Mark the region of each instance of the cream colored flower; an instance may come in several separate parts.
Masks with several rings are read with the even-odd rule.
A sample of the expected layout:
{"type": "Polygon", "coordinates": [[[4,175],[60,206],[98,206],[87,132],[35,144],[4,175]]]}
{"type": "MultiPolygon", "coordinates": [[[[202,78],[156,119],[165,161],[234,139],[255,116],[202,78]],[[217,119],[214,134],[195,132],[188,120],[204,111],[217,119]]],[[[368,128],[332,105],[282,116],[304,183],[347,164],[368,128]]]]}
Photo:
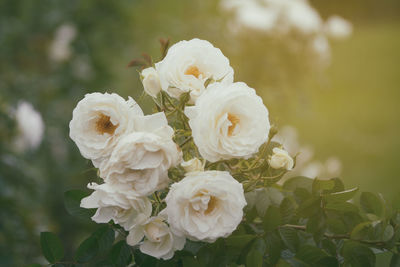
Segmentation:
{"type": "Polygon", "coordinates": [[[70,123],[70,137],[77,145],[84,158],[91,159],[96,167],[106,158],[110,155],[113,149],[121,137],[134,130],[134,117],[143,116],[142,110],[134,100],[130,98],[127,102],[117,94],[99,93],[92,93],[86,95],[77,105],[73,112],[73,117],[70,123]]]}
{"type": "Polygon", "coordinates": [[[267,140],[270,127],[268,116],[268,110],[264,105],[261,98],[255,94],[255,90],[247,86],[245,83],[238,82],[229,85],[218,83],[212,84],[208,88],[197,101],[195,106],[185,108],[185,113],[189,120],[189,124],[191,128],[194,141],[202,157],[207,160],[213,162],[223,159],[238,158],[248,158],[258,151],[259,147],[267,140]]]}
{"type": "Polygon", "coordinates": [[[174,232],[185,236],[192,240],[199,240],[209,242],[214,242],[217,238],[229,236],[236,228],[242,219],[243,213],[243,208],[246,204],[242,185],[233,178],[228,172],[218,171],[207,171],[203,172],[195,172],[187,173],[184,179],[179,182],[172,185],[166,199],[167,206],[165,212],[168,218],[168,223],[174,232]]]}
{"type": "Polygon", "coordinates": [[[157,113],[152,115],[142,117],[137,120],[136,127],[139,131],[131,133],[121,138],[111,154],[110,158],[102,162],[100,166],[100,175],[107,183],[114,184],[124,184],[128,186],[141,196],[146,196],[154,192],[167,186],[169,182],[168,173],[168,169],[179,164],[181,160],[182,154],[180,150],[172,140],[173,130],[168,124],[164,113],[157,113]]]}
{"type": "Polygon", "coordinates": [[[288,154],[288,152],[284,150],[277,147],[276,147],[274,148],[273,149],[273,153],[269,160],[268,160],[271,167],[275,169],[285,168],[287,170],[292,170],[294,165],[294,161],[292,157],[288,154]]]}
{"type": "Polygon", "coordinates": [[[164,59],[156,64],[156,69],[159,74],[162,90],[166,91],[171,96],[177,98],[183,93],[190,92],[191,100],[193,103],[202,94],[206,87],[206,81],[210,79],[213,81],[221,81],[229,83],[233,82],[233,70],[230,65],[228,60],[222,53],[220,49],[216,48],[208,41],[197,39],[193,39],[189,41],[181,41],[172,46],[164,59]]]}
{"type": "Polygon", "coordinates": [[[33,149],[37,148],[40,144],[43,138],[44,130],[44,123],[40,113],[33,108],[32,104],[23,101],[18,104],[14,114],[16,121],[18,132],[15,142],[16,149],[22,151],[29,149],[33,149]]]}
{"type": "Polygon", "coordinates": [[[161,91],[161,87],[160,80],[158,74],[158,72],[152,67],[151,67],[144,69],[141,73],[143,86],[146,93],[153,97],[157,97],[157,94],[161,91]]]}
{"type": "Polygon", "coordinates": [[[204,166],[203,162],[199,159],[198,158],[194,158],[187,161],[184,161],[181,165],[186,172],[204,171],[204,166]]]}
{"type": "Polygon", "coordinates": [[[127,239],[127,244],[133,246],[137,244],[145,237],[144,241],[140,245],[140,251],[145,254],[161,259],[167,260],[173,257],[175,251],[183,249],[184,245],[186,241],[185,237],[174,235],[168,226],[164,221],[165,217],[164,219],[161,215],[156,217],[152,217],[142,224],[137,225],[130,230],[127,239]]]}
{"type": "Polygon", "coordinates": [[[89,183],[88,188],[95,190],[91,195],[81,200],[80,206],[87,209],[96,208],[97,210],[95,214],[92,218],[92,220],[98,223],[106,223],[112,220],[117,224],[120,224],[125,230],[129,230],[133,226],[144,222],[151,216],[152,208],[150,200],[146,198],[137,196],[134,191],[127,187],[119,185],[110,185],[106,183],[103,184],[89,183]]]}

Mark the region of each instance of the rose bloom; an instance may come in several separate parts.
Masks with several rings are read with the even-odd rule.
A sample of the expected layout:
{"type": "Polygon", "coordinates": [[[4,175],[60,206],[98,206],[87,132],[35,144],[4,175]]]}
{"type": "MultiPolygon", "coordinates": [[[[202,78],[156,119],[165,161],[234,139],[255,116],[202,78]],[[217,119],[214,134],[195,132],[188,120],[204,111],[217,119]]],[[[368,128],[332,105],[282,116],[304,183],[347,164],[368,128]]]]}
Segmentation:
{"type": "Polygon", "coordinates": [[[161,86],[158,74],[156,70],[152,67],[150,67],[143,70],[142,70],[141,74],[144,91],[149,95],[153,97],[157,97],[157,95],[161,90],[161,86]]]}
{"type": "Polygon", "coordinates": [[[73,112],[73,117],[70,123],[70,137],[76,144],[81,152],[82,156],[93,161],[94,166],[98,167],[101,162],[110,155],[114,147],[122,136],[134,130],[134,117],[143,116],[143,112],[136,102],[131,97],[127,102],[117,94],[99,93],[86,94],[86,95],[77,105],[73,112]]]}
{"type": "Polygon", "coordinates": [[[156,68],[159,74],[162,90],[166,91],[171,97],[178,98],[183,93],[190,91],[191,101],[193,104],[206,88],[205,84],[208,79],[215,81],[221,81],[229,83],[233,82],[233,70],[230,65],[228,60],[222,53],[220,49],[216,48],[208,41],[197,39],[193,39],[189,41],[181,41],[172,46],[164,59],[156,64],[156,68]]]}
{"type": "Polygon", "coordinates": [[[106,223],[112,220],[117,224],[120,224],[125,230],[129,230],[131,226],[139,224],[148,219],[152,211],[152,206],[150,200],[146,198],[137,196],[135,192],[126,187],[119,185],[110,185],[106,183],[103,184],[89,183],[88,188],[95,190],[91,195],[81,200],[80,206],[87,209],[96,208],[97,210],[95,214],[92,218],[92,220],[98,223],[106,223]]]}
{"type": "Polygon", "coordinates": [[[228,172],[220,171],[206,171],[204,172],[193,172],[187,173],[184,179],[177,183],[173,183],[166,198],[167,205],[165,212],[168,218],[168,222],[173,231],[179,235],[183,235],[194,241],[214,242],[217,238],[229,236],[236,228],[242,220],[243,212],[243,208],[246,204],[242,185],[231,176],[228,172]]]}
{"type": "Polygon", "coordinates": [[[17,108],[14,113],[18,130],[18,134],[15,143],[16,149],[20,151],[37,148],[40,144],[43,138],[44,130],[44,123],[40,113],[34,109],[34,107],[28,102],[23,101],[18,104],[17,108]]]}
{"type": "Polygon", "coordinates": [[[154,192],[167,186],[169,182],[168,173],[168,169],[179,164],[181,160],[182,153],[176,144],[173,142],[172,137],[174,133],[172,128],[168,124],[164,113],[158,113],[151,115],[142,117],[136,124],[138,131],[129,134],[120,139],[113,151],[109,159],[103,161],[99,168],[101,177],[107,182],[113,184],[124,184],[128,186],[141,196],[146,196],[154,192]]]}
{"type": "Polygon", "coordinates": [[[212,84],[208,88],[197,101],[195,106],[185,108],[185,113],[189,120],[189,124],[192,130],[192,135],[195,143],[202,157],[207,160],[213,162],[223,159],[238,158],[248,158],[258,151],[259,147],[267,140],[270,127],[268,116],[268,110],[264,105],[261,98],[255,94],[255,90],[247,86],[245,83],[238,82],[228,85],[218,83],[212,84]]]}
{"type": "Polygon", "coordinates": [[[164,221],[166,219],[162,216],[158,216],[156,217],[152,217],[147,220],[143,223],[134,227],[129,231],[129,235],[127,237],[127,244],[133,246],[137,244],[145,237],[145,239],[140,245],[140,251],[145,254],[155,257],[159,259],[161,258],[165,260],[172,258],[176,250],[182,250],[186,241],[185,237],[175,235],[164,221]]]}
{"type": "Polygon", "coordinates": [[[284,150],[277,147],[276,147],[274,148],[273,149],[273,153],[269,160],[269,163],[272,168],[277,169],[284,168],[287,170],[292,170],[294,165],[294,161],[292,157],[288,154],[288,152],[284,150]]]}

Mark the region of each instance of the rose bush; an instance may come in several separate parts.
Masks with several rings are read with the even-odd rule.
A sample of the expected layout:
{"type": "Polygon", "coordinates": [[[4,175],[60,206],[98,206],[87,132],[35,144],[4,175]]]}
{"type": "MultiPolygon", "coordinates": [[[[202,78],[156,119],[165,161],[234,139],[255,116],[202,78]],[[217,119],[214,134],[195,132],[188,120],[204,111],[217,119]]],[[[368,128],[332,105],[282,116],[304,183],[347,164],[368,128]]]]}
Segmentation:
{"type": "Polygon", "coordinates": [[[154,102],[154,114],[146,115],[132,98],[127,101],[115,94],[88,94],[75,108],[70,126],[70,134],[84,157],[92,160],[102,184],[90,183],[87,188],[94,190],[91,194],[74,190],[66,192],[66,208],[71,214],[81,217],[91,217],[94,222],[106,224],[81,243],[72,261],[64,261],[62,245],[54,234],[46,232],[41,234],[41,243],[44,255],[51,264],[71,266],[86,264],[93,266],[338,266],[373,266],[376,261],[376,253],[385,252],[393,253],[391,266],[397,266],[400,258],[400,210],[391,207],[381,195],[368,192],[361,193],[358,202],[354,198],[359,188],[346,189],[339,178],[317,177],[313,179],[301,176],[290,177],[290,172],[295,166],[296,157],[289,155],[282,144],[272,141],[278,130],[270,125],[268,110],[255,90],[240,82],[233,82],[233,73],[226,58],[208,42],[195,39],[176,44],[155,68],[142,71],[144,88],[154,102]],[[162,90],[156,89],[159,76],[162,90]]]}

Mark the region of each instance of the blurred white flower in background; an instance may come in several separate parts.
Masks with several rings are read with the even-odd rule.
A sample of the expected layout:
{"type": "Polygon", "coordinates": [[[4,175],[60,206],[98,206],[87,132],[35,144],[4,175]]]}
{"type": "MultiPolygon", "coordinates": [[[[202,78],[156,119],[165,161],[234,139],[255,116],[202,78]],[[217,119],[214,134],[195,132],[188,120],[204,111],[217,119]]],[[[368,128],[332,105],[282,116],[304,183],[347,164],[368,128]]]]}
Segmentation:
{"type": "MultiPolygon", "coordinates": [[[[247,32],[248,29],[258,31],[262,34],[272,37],[280,37],[295,34],[296,38],[290,42],[298,42],[298,36],[304,39],[306,48],[310,49],[320,60],[324,65],[328,65],[330,60],[330,46],[327,38],[338,39],[343,39],[349,37],[352,33],[352,24],[346,20],[336,15],[329,17],[326,24],[316,9],[306,0],[222,0],[220,3],[220,9],[229,14],[229,18],[227,26],[230,31],[235,34],[239,34],[242,32],[247,32]]],[[[289,48],[298,46],[294,44],[289,44],[289,48]]],[[[300,51],[303,49],[296,49],[300,51]]]]}
{"type": "Polygon", "coordinates": [[[49,50],[49,57],[52,61],[57,62],[62,62],[67,60],[71,57],[72,53],[70,45],[72,41],[76,38],[77,32],[76,27],[70,24],[64,24],[56,29],[54,38],[50,45],[49,50]]]}
{"type": "Polygon", "coordinates": [[[338,39],[343,39],[347,38],[352,35],[353,28],[352,24],[348,21],[341,17],[336,15],[329,17],[326,23],[325,24],[325,31],[327,35],[331,38],[338,39]]]}
{"type": "Polygon", "coordinates": [[[30,149],[34,149],[38,147],[43,139],[44,129],[45,128],[43,120],[40,113],[34,109],[34,107],[29,103],[25,101],[21,101],[18,105],[16,109],[13,114],[16,120],[18,132],[17,136],[15,140],[15,146],[18,151],[24,151],[30,149]]]}
{"type": "Polygon", "coordinates": [[[313,159],[314,154],[313,149],[309,146],[300,144],[298,138],[298,133],[295,127],[289,126],[285,126],[280,129],[278,134],[271,140],[276,142],[281,143],[287,152],[291,155],[297,155],[296,160],[296,164],[294,168],[291,172],[291,176],[298,175],[304,176],[312,178],[330,178],[337,177],[341,174],[342,168],[342,163],[338,158],[333,156],[328,158],[325,162],[318,161],[313,159]]]}

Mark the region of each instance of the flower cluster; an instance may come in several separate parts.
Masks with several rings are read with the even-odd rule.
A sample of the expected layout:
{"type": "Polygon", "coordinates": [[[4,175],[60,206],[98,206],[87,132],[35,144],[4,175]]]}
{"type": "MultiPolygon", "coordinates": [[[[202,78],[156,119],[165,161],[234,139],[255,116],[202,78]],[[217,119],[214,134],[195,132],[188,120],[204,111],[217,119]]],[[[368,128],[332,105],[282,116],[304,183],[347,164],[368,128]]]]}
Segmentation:
{"type": "Polygon", "coordinates": [[[91,160],[94,166],[99,169],[98,173],[104,184],[90,183],[87,187],[95,191],[81,201],[81,207],[98,209],[92,219],[98,223],[114,222],[127,232],[126,242],[132,246],[138,246],[141,252],[161,259],[171,259],[175,251],[183,249],[186,239],[213,243],[216,239],[229,236],[243,220],[243,209],[246,205],[245,190],[252,188],[262,181],[258,174],[252,180],[236,178],[244,163],[248,165],[245,169],[250,172],[255,168],[276,169],[285,172],[293,168],[294,160],[281,148],[275,147],[267,158],[267,146],[271,139],[271,130],[268,111],[254,89],[241,82],[234,82],[233,76],[234,72],[227,59],[218,48],[203,40],[180,41],[172,46],[161,61],[141,71],[141,76],[145,92],[153,98],[157,112],[147,116],[132,98],[125,99],[115,94],[88,93],[75,107],[70,125],[70,136],[75,142],[84,157],[91,160]]]}
{"type": "Polygon", "coordinates": [[[334,15],[328,18],[325,23],[316,9],[312,7],[308,0],[250,0],[246,1],[236,0],[221,0],[220,5],[221,9],[231,15],[227,27],[234,33],[239,33],[250,29],[272,37],[293,35],[306,37],[307,43],[305,48],[311,51],[323,60],[328,60],[330,57],[330,46],[327,38],[340,40],[349,37],[352,33],[353,27],[351,23],[338,15],[334,15]]]}

